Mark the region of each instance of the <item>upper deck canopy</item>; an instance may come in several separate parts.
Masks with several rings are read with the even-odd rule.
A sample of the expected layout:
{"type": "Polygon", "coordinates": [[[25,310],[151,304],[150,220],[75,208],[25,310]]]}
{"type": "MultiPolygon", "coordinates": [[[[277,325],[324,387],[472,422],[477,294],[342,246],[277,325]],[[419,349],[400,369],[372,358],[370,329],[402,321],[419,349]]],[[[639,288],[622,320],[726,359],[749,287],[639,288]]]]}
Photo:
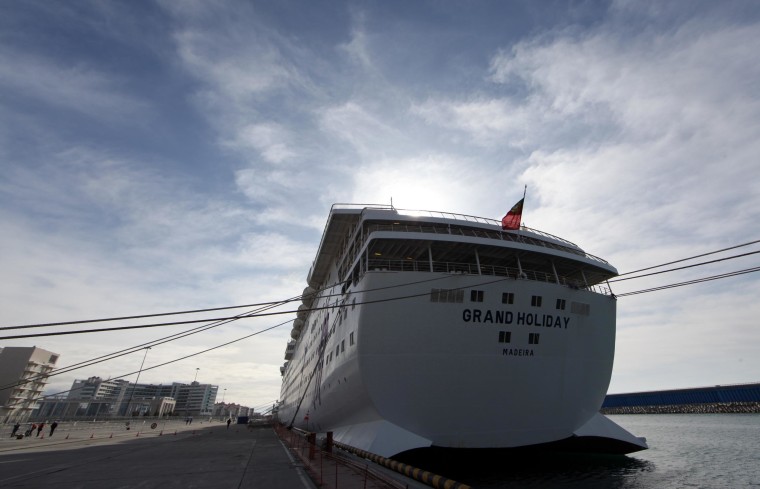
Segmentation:
{"type": "Polygon", "coordinates": [[[324,231],[318,252],[308,276],[308,283],[315,287],[324,282],[334,260],[338,259],[351,241],[358,238],[358,224],[366,222],[365,229],[387,237],[390,233],[400,237],[395,240],[384,240],[388,249],[398,255],[408,256],[418,254],[432,242],[446,243],[446,253],[451,261],[457,261],[457,253],[468,254],[476,243],[488,243],[491,255],[495,258],[500,255],[523,254],[530,260],[530,255],[553,255],[552,259],[581,266],[590,271],[594,277],[587,277],[595,282],[617,275],[617,270],[604,260],[586,253],[573,243],[547,233],[525,227],[515,231],[503,231],[499,221],[473,216],[433,211],[402,210],[382,205],[335,204],[332,208],[324,231]]]}

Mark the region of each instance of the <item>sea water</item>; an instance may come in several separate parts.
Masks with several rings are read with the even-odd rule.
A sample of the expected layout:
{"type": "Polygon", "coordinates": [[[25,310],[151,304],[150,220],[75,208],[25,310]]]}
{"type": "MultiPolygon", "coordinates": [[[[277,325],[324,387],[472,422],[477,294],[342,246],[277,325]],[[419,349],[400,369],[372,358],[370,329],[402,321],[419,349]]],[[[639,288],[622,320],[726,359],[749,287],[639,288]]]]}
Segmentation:
{"type": "Polygon", "coordinates": [[[646,437],[650,449],[624,456],[600,456],[557,454],[532,454],[528,456],[508,457],[486,467],[464,469],[448,476],[455,480],[482,489],[505,488],[658,488],[731,488],[760,487],[760,414],[669,414],[665,415],[617,415],[608,417],[635,435],[646,437]]]}

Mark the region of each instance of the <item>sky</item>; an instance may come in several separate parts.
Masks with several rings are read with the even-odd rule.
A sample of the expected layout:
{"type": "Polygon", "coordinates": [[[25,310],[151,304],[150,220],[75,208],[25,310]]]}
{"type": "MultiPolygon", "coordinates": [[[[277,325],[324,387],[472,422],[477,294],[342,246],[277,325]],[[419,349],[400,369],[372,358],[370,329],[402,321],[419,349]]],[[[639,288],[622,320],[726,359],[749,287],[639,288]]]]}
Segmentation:
{"type": "MultiPolygon", "coordinates": [[[[300,295],[332,203],[394,204],[397,208],[438,210],[500,219],[528,188],[522,223],[572,241],[623,273],[760,240],[760,4],[753,1],[350,1],[0,1],[0,327],[127,316],[261,303],[300,295]]],[[[759,266],[756,254],[611,285],[618,298],[616,357],[609,393],[615,393],[760,381],[760,275],[752,274],[631,296],[624,293],[759,266]]],[[[290,323],[224,347],[157,368],[150,368],[294,319],[288,314],[239,321],[51,378],[46,394],[67,390],[75,378],[115,377],[137,371],[145,358],[140,383],[198,382],[219,385],[218,399],[253,406],[269,406],[279,397],[280,373],[290,323]]],[[[111,332],[0,340],[0,346],[36,346],[58,353],[60,368],[184,331],[194,324],[111,332]]],[[[169,316],[145,320],[1,331],[1,336],[198,318],[169,316]]],[[[756,244],[696,260],[701,261],[760,251],[756,244]]],[[[209,312],[205,317],[225,317],[253,309],[209,312]]]]}

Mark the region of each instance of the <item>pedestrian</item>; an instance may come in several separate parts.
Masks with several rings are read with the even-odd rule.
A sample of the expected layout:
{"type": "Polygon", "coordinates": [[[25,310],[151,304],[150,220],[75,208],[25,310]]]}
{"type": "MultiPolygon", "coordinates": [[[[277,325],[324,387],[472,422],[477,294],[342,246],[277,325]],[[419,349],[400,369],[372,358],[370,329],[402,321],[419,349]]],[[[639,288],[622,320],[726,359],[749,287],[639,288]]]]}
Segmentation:
{"type": "Polygon", "coordinates": [[[37,425],[33,423],[32,423],[28,430],[25,432],[25,436],[28,437],[37,429],[37,425]]]}
{"type": "Polygon", "coordinates": [[[189,424],[192,424],[193,420],[193,418],[191,415],[189,418],[189,424]]]}
{"type": "Polygon", "coordinates": [[[58,425],[57,421],[55,421],[51,424],[50,429],[49,435],[51,438],[55,430],[58,425]]]}
{"type": "Polygon", "coordinates": [[[189,423],[189,417],[186,417],[185,421],[187,426],[189,423]]]}
{"type": "Polygon", "coordinates": [[[37,432],[36,437],[39,437],[40,433],[44,427],[45,425],[45,423],[40,423],[37,427],[37,432]]]}
{"type": "Polygon", "coordinates": [[[227,429],[229,429],[231,422],[231,418],[228,418],[227,421],[227,429]]]}
{"type": "Polygon", "coordinates": [[[20,425],[17,421],[14,425],[11,435],[11,437],[13,437],[17,434],[16,433],[20,427],[20,425]]]}

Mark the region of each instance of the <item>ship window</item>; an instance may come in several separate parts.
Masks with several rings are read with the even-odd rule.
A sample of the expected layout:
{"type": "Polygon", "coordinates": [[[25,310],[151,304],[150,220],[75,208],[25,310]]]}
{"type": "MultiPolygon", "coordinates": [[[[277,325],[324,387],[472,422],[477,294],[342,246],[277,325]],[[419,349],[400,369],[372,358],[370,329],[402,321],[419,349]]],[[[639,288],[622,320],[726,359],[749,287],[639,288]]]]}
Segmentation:
{"type": "Polygon", "coordinates": [[[345,350],[345,340],[342,340],[341,343],[341,352],[344,352],[345,350]]]}
{"type": "Polygon", "coordinates": [[[336,351],[335,353],[336,357],[339,355],[340,351],[340,345],[337,345],[336,347],[336,351]]]}
{"type": "Polygon", "coordinates": [[[483,302],[484,294],[485,293],[481,290],[471,290],[470,293],[470,301],[473,302],[483,302]]]}
{"type": "Polygon", "coordinates": [[[538,333],[529,333],[529,344],[538,344],[539,342],[539,338],[540,334],[538,333]]]}
{"type": "Polygon", "coordinates": [[[355,342],[354,341],[354,334],[352,331],[350,334],[350,345],[352,345],[353,346],[355,342]]]}
{"type": "Polygon", "coordinates": [[[462,303],[464,291],[460,289],[431,289],[431,293],[430,298],[431,302],[441,302],[462,303]]]}
{"type": "Polygon", "coordinates": [[[557,299],[556,308],[556,309],[561,310],[565,310],[566,306],[566,302],[565,299],[557,299]]]}
{"type": "Polygon", "coordinates": [[[440,289],[431,289],[430,300],[432,302],[439,302],[440,300],[440,289]]]}
{"type": "Polygon", "coordinates": [[[589,316],[590,314],[590,304],[581,303],[575,302],[571,302],[571,312],[577,314],[589,316]]]}
{"type": "Polygon", "coordinates": [[[514,293],[509,292],[506,292],[502,293],[502,303],[505,304],[513,304],[514,302],[514,293]]]}
{"type": "Polygon", "coordinates": [[[509,331],[500,331],[499,334],[499,343],[510,343],[511,339],[511,332],[509,331]]]}
{"type": "Polygon", "coordinates": [[[531,303],[532,306],[537,307],[541,307],[542,303],[542,296],[532,296],[531,303]]]}

